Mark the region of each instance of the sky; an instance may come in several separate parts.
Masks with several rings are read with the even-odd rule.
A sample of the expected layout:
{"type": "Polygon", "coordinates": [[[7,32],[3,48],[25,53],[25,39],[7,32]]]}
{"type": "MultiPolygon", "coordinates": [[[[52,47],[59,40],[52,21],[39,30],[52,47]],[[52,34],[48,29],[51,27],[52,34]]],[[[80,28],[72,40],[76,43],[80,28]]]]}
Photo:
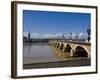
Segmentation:
{"type": "Polygon", "coordinates": [[[78,13],[72,12],[73,13],[69,12],[59,12],[43,11],[39,11],[27,10],[23,10],[23,31],[25,35],[29,32],[31,32],[31,36],[34,37],[40,36],[45,37],[52,37],[64,34],[67,35],[70,33],[73,33],[74,37],[76,35],[86,35],[86,31],[88,27],[89,28],[91,17],[92,16],[88,13],[80,13],[76,12],[78,13]]]}

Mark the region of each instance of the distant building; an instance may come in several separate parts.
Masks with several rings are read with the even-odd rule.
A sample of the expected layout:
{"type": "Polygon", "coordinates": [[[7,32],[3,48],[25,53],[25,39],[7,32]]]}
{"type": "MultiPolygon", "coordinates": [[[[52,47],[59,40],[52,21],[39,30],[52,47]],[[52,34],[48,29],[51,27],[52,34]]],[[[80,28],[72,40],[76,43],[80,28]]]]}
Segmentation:
{"type": "Polygon", "coordinates": [[[26,40],[28,38],[24,36],[23,39],[26,40]]]}
{"type": "Polygon", "coordinates": [[[24,43],[26,40],[27,42],[27,37],[25,35],[23,38],[24,43]]]}

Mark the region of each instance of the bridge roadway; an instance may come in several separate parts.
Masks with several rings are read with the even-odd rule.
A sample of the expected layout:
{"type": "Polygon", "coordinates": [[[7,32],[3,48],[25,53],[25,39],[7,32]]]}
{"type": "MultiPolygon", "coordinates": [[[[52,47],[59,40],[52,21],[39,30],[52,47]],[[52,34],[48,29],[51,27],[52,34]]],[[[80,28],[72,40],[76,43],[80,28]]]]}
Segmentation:
{"type": "Polygon", "coordinates": [[[64,57],[85,57],[90,58],[91,56],[91,43],[89,42],[73,41],[68,41],[54,40],[56,41],[52,40],[54,41],[49,41],[49,44],[53,45],[53,47],[56,51],[60,51],[63,52],[57,55],[61,56],[62,55],[64,57]]]}

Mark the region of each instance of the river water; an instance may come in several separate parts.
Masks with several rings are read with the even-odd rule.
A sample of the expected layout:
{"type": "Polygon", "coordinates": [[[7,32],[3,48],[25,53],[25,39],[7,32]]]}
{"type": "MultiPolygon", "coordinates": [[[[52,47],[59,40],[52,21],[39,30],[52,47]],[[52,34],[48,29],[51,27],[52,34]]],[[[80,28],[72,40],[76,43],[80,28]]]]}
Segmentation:
{"type": "Polygon", "coordinates": [[[38,63],[47,62],[60,61],[60,59],[55,55],[53,51],[47,43],[24,43],[23,48],[23,63],[25,64],[38,63]]]}
{"type": "Polygon", "coordinates": [[[74,66],[72,67],[77,66],[87,66],[85,65],[90,66],[91,64],[91,60],[85,57],[86,58],[73,58],[75,57],[63,59],[57,55],[61,52],[58,51],[60,50],[56,50],[56,51],[52,48],[53,47],[47,44],[49,43],[24,43],[23,46],[23,69],[27,69],[40,68],[47,68],[62,67],[70,67],[74,66]],[[48,63],[49,61],[49,65],[48,63]],[[56,53],[57,51],[57,54],[56,53]],[[38,63],[40,64],[37,64],[38,63]]]}

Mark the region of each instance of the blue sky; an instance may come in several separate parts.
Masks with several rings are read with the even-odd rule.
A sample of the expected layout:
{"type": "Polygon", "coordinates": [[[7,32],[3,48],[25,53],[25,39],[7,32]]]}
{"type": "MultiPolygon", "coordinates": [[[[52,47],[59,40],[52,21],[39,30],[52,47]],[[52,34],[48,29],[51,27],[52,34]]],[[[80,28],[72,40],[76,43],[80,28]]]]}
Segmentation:
{"type": "Polygon", "coordinates": [[[55,34],[62,33],[66,34],[72,32],[76,34],[81,33],[83,33],[81,32],[85,33],[90,24],[91,16],[89,13],[79,13],[63,12],[57,12],[43,11],[39,11],[27,10],[23,10],[23,32],[28,32],[30,31],[31,33],[46,34],[55,34]]]}

